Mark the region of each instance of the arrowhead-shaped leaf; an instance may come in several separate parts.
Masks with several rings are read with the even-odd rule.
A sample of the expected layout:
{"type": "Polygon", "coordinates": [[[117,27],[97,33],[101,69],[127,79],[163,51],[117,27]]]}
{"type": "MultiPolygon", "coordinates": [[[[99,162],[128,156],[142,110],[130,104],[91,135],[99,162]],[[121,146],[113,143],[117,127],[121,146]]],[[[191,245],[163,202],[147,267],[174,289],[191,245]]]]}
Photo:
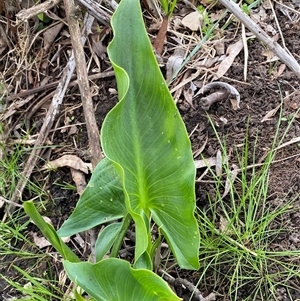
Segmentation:
{"type": "Polygon", "coordinates": [[[124,201],[124,195],[122,186],[119,175],[116,170],[111,161],[105,158],[97,165],[87,186],[80,198],[75,209],[69,218],[62,226],[57,233],[62,237],[66,237],[90,229],[94,226],[124,217],[127,213],[124,201]]]}
{"type": "Polygon", "coordinates": [[[137,270],[131,268],[129,262],[111,258],[92,264],[88,262],[77,263],[75,264],[68,261],[64,261],[64,266],[71,280],[77,284],[98,301],[177,301],[182,300],[174,294],[165,281],[151,271],[141,269],[137,270]]]}
{"type": "Polygon", "coordinates": [[[194,216],[195,202],[194,182],[195,176],[195,166],[193,160],[190,143],[185,127],[158,66],[143,21],[139,0],[122,0],[112,19],[114,38],[108,49],[109,56],[116,74],[120,101],[114,109],[108,114],[102,127],[101,138],[103,149],[107,157],[113,161],[120,174],[124,189],[126,206],[135,221],[137,238],[136,249],[136,260],[149,248],[149,221],[151,216],[164,234],[181,267],[196,270],[199,266],[198,260],[199,234],[198,226],[194,216]]]}

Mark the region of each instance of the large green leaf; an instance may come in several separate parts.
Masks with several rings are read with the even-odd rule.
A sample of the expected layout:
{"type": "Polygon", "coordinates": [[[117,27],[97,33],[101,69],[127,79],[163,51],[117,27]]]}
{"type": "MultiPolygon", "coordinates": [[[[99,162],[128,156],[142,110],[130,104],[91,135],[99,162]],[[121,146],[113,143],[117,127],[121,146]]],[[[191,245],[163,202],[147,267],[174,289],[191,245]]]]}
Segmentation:
{"type": "Polygon", "coordinates": [[[137,260],[145,251],[149,251],[149,221],[151,216],[164,234],[181,267],[192,269],[198,269],[199,230],[194,216],[195,202],[194,182],[195,176],[195,166],[193,160],[190,143],[185,127],[168,89],[167,85],[160,71],[144,26],[139,0],[122,0],[112,19],[114,38],[108,49],[109,56],[114,68],[117,80],[120,101],[117,105],[107,116],[102,127],[101,138],[103,149],[107,157],[114,162],[120,174],[124,189],[126,206],[136,224],[136,233],[137,239],[135,256],[137,260]]]}
{"type": "Polygon", "coordinates": [[[107,259],[94,264],[88,262],[76,263],[75,264],[68,261],[64,261],[64,266],[71,280],[77,284],[98,301],[177,301],[181,299],[176,296],[168,286],[166,282],[154,273],[148,270],[141,270],[132,269],[128,262],[118,259],[114,259],[107,259]]]}
{"type": "Polygon", "coordinates": [[[80,198],[71,216],[65,222],[59,230],[58,233],[61,237],[66,237],[90,229],[94,226],[124,217],[127,213],[124,201],[124,194],[120,178],[116,170],[111,161],[105,158],[97,165],[87,186],[80,198]]]}

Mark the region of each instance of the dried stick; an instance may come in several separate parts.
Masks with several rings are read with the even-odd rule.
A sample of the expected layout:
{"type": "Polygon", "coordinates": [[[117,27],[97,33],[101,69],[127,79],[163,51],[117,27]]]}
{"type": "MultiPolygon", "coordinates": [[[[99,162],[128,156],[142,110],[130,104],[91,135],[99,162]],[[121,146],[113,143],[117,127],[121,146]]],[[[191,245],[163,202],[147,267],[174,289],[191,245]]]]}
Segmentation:
{"type": "Polygon", "coordinates": [[[18,19],[22,22],[26,21],[31,18],[37,15],[50,9],[61,2],[61,0],[49,0],[45,2],[31,7],[27,9],[24,9],[17,13],[16,15],[18,19]]]}
{"type": "MultiPolygon", "coordinates": [[[[92,9],[96,7],[98,7],[102,9],[101,5],[94,0],[79,0],[77,1],[86,7],[86,8],[90,8],[92,9]]],[[[107,6],[105,7],[110,7],[114,12],[119,4],[114,0],[102,0],[102,2],[107,6]]],[[[94,17],[96,18],[95,15],[94,17]]]]}
{"type": "Polygon", "coordinates": [[[240,9],[239,5],[230,0],[219,0],[223,5],[234,14],[236,18],[240,20],[247,28],[273,52],[295,73],[298,78],[300,78],[300,66],[293,56],[288,54],[278,43],[273,41],[255,22],[240,9]]]}
{"type": "Polygon", "coordinates": [[[205,94],[206,93],[211,89],[219,89],[218,91],[200,99],[201,104],[200,102],[201,107],[205,110],[209,110],[210,106],[214,103],[223,99],[230,95],[236,98],[236,108],[239,108],[240,100],[240,95],[238,91],[231,85],[227,83],[223,82],[211,82],[202,87],[195,95],[194,98],[195,98],[199,95],[205,94]],[[222,89],[224,90],[219,90],[222,89]]]}
{"type": "Polygon", "coordinates": [[[78,18],[76,18],[76,13],[75,4],[73,0],[64,0],[65,11],[67,16],[70,35],[73,49],[75,57],[77,75],[79,88],[80,90],[83,107],[86,122],[87,130],[89,141],[89,149],[91,156],[91,161],[94,169],[102,157],[101,153],[100,140],[100,136],[96,121],[91,93],[89,83],[84,52],[80,37],[81,36],[78,22],[78,18]]]}
{"type": "MultiPolygon", "coordinates": [[[[60,81],[58,80],[47,84],[33,88],[29,90],[26,90],[16,94],[10,95],[5,98],[5,100],[10,101],[11,101],[18,98],[22,98],[30,95],[56,87],[60,81]]],[[[88,76],[89,80],[93,80],[103,78],[110,77],[114,76],[114,71],[107,71],[103,72],[92,74],[88,76]]],[[[78,85],[78,81],[74,75],[74,79],[73,81],[69,83],[69,87],[73,86],[78,85]]],[[[73,80],[73,75],[72,78],[73,80]]]]}
{"type": "Polygon", "coordinates": [[[179,278],[175,278],[165,272],[163,269],[159,268],[158,270],[158,274],[162,276],[164,280],[165,280],[172,286],[181,284],[185,286],[189,291],[193,293],[194,300],[195,299],[201,301],[207,301],[207,299],[203,297],[201,293],[194,284],[185,279],[179,278]]]}
{"type": "MultiPolygon", "coordinates": [[[[73,73],[75,69],[75,61],[74,52],[72,52],[71,56],[65,69],[61,80],[58,85],[50,106],[39,134],[32,151],[25,165],[24,169],[21,174],[21,178],[18,182],[14,192],[10,201],[11,201],[3,218],[3,221],[5,221],[8,215],[12,213],[16,207],[13,203],[19,203],[21,197],[28,180],[37,162],[42,149],[41,147],[45,142],[47,138],[48,134],[51,129],[55,119],[59,111],[59,108],[62,103],[65,93],[71,79],[73,73]]],[[[93,17],[89,16],[85,21],[86,26],[90,28],[94,19],[93,17]]],[[[87,38],[83,36],[82,39],[83,45],[87,38]]]]}
{"type": "MultiPolygon", "coordinates": [[[[111,16],[111,14],[104,10],[100,5],[100,4],[92,0],[78,0],[79,3],[86,9],[88,13],[95,17],[98,21],[105,25],[109,25],[111,16]]],[[[115,6],[113,6],[114,11],[115,10],[115,6]]]]}
{"type": "MultiPolygon", "coordinates": [[[[80,38],[80,30],[77,17],[76,19],[76,10],[74,0],[64,0],[65,10],[68,22],[69,30],[71,38],[72,46],[74,50],[76,65],[76,69],[79,87],[81,94],[82,103],[86,122],[89,144],[89,149],[91,156],[91,160],[93,169],[94,169],[102,157],[101,151],[99,130],[97,126],[96,121],[91,93],[89,85],[88,77],[84,52],[82,44],[80,38]]],[[[97,237],[96,229],[94,228],[89,231],[90,238],[91,256],[91,261],[94,262],[96,261],[95,245],[97,237]]]]}

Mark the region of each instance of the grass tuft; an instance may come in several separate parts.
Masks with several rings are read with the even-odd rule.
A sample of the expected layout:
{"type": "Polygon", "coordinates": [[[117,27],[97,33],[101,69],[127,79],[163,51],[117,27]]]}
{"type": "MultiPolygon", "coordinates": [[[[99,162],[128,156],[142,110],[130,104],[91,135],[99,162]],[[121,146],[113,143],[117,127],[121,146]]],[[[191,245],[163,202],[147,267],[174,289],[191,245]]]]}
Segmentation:
{"type": "MultiPolygon", "coordinates": [[[[281,247],[282,240],[287,236],[289,232],[284,223],[284,217],[298,209],[293,206],[295,199],[283,199],[279,202],[272,202],[272,197],[269,193],[269,184],[270,168],[276,154],[276,145],[281,145],[292,122],[292,120],[281,137],[279,135],[280,124],[278,124],[272,147],[262,165],[255,164],[256,156],[254,147],[250,154],[249,140],[246,136],[242,151],[236,147],[235,154],[237,160],[238,170],[223,159],[224,176],[219,176],[210,168],[210,174],[215,182],[214,195],[207,198],[208,202],[204,207],[198,208],[197,216],[201,233],[200,252],[200,265],[198,286],[201,291],[207,290],[209,292],[213,291],[227,300],[279,300],[283,291],[285,295],[291,295],[293,290],[297,289],[297,284],[300,276],[298,262],[300,251],[296,250],[287,250],[281,247]],[[226,189],[226,181],[229,186],[228,193],[224,198],[223,194],[226,189]],[[236,178],[232,176],[238,171],[236,178]]],[[[220,146],[223,158],[229,157],[225,143],[220,138],[215,130],[220,146]]]]}

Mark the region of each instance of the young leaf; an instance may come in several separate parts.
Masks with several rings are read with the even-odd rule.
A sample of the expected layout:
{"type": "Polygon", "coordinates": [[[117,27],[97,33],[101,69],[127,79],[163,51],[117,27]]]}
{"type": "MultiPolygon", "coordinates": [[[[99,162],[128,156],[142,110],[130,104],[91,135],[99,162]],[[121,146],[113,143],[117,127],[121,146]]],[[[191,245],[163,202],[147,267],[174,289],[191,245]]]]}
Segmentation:
{"type": "Polygon", "coordinates": [[[96,167],[88,184],[80,198],[75,209],[69,218],[58,231],[59,236],[64,237],[70,236],[76,233],[87,230],[97,225],[118,219],[124,217],[127,213],[124,202],[124,195],[120,178],[115,168],[110,160],[104,158],[96,167]]]}
{"type": "Polygon", "coordinates": [[[116,240],[122,227],[122,223],[114,223],[105,227],[100,233],[97,239],[95,244],[96,262],[100,261],[102,259],[112,246],[113,244],[116,240]]]}
{"type": "Polygon", "coordinates": [[[149,270],[136,270],[131,268],[129,262],[118,259],[110,258],[101,261],[95,264],[92,264],[88,262],[76,263],[72,263],[68,261],[64,261],[64,266],[71,280],[76,283],[87,292],[90,296],[94,297],[97,301],[153,301],[179,301],[181,299],[175,295],[164,280],[149,270]]]}
{"type": "Polygon", "coordinates": [[[198,260],[199,232],[197,223],[194,216],[195,202],[194,182],[195,176],[195,166],[193,160],[190,143],[185,127],[158,66],[143,21],[139,0],[122,0],[112,18],[112,25],[114,33],[114,38],[108,48],[109,56],[114,68],[117,80],[120,101],[107,116],[102,127],[101,138],[103,149],[107,157],[113,161],[120,174],[124,190],[126,207],[136,223],[136,240],[135,258],[138,259],[145,251],[150,249],[149,242],[149,220],[151,216],[165,236],[181,267],[196,270],[199,266],[198,260]]]}
{"type": "Polygon", "coordinates": [[[74,262],[79,262],[80,260],[77,256],[62,240],[57,234],[57,233],[51,225],[46,222],[38,212],[35,207],[32,201],[26,201],[28,202],[24,202],[24,209],[27,214],[32,220],[51,244],[60,254],[64,259],[74,262]]]}

